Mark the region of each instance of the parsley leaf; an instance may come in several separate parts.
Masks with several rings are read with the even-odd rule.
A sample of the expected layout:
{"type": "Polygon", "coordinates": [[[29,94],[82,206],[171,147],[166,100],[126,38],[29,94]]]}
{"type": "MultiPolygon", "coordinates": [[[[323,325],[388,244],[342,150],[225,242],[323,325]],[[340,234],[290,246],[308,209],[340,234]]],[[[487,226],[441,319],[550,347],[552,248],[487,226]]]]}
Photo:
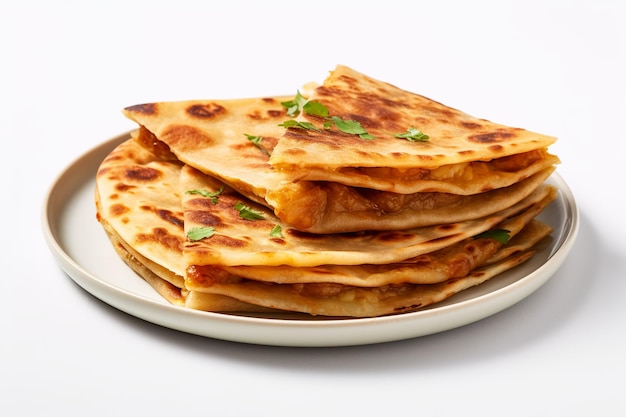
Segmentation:
{"type": "Polygon", "coordinates": [[[298,90],[294,99],[289,101],[281,102],[281,105],[287,109],[287,115],[291,117],[297,116],[301,110],[307,102],[307,101],[301,94],[299,90],[298,90]]]}
{"type": "Polygon", "coordinates": [[[196,241],[201,240],[205,238],[208,238],[214,235],[215,231],[213,227],[194,227],[187,232],[187,236],[190,241],[196,241]]]}
{"type": "Polygon", "coordinates": [[[321,117],[325,118],[329,116],[329,111],[327,107],[318,101],[309,101],[304,104],[303,109],[304,112],[309,115],[321,117]]]}
{"type": "Polygon", "coordinates": [[[483,238],[487,238],[496,240],[501,243],[504,244],[508,243],[510,236],[510,231],[505,229],[491,229],[479,234],[473,237],[476,239],[483,238]]]}
{"type": "Polygon", "coordinates": [[[240,202],[239,202],[233,207],[238,211],[241,218],[248,220],[261,220],[265,218],[262,213],[247,206],[240,202]]]}
{"type": "Polygon", "coordinates": [[[250,142],[251,142],[256,145],[260,145],[262,138],[261,136],[257,136],[244,133],[244,134],[250,142]]]}
{"type": "Polygon", "coordinates": [[[283,238],[282,229],[283,228],[279,225],[275,225],[271,231],[270,232],[270,236],[272,237],[279,238],[283,238]]]}
{"type": "Polygon", "coordinates": [[[420,141],[427,141],[429,140],[429,136],[423,133],[419,130],[412,126],[404,133],[400,133],[393,135],[397,138],[403,138],[413,142],[420,141]]]}
{"type": "Polygon", "coordinates": [[[294,99],[293,100],[281,102],[281,105],[287,109],[287,115],[291,117],[298,116],[302,111],[306,114],[325,118],[329,116],[329,111],[327,107],[318,101],[309,101],[301,95],[300,91],[298,90],[294,99]]]}
{"type": "Polygon", "coordinates": [[[353,120],[345,120],[337,116],[332,116],[331,118],[337,128],[341,131],[345,133],[357,135],[362,139],[371,140],[375,138],[367,132],[365,128],[358,122],[353,120]]]}
{"type": "Polygon", "coordinates": [[[202,196],[206,198],[211,198],[211,200],[213,204],[217,204],[217,200],[219,195],[224,191],[224,187],[221,187],[218,191],[212,192],[205,190],[190,190],[186,191],[186,194],[197,194],[202,196]]]}
{"type": "Polygon", "coordinates": [[[299,122],[295,120],[291,119],[290,119],[278,125],[279,126],[289,128],[297,128],[306,130],[310,130],[321,131],[311,123],[309,122],[299,122]]]}
{"type": "Polygon", "coordinates": [[[268,156],[271,156],[269,151],[260,145],[263,138],[260,136],[251,135],[244,133],[244,134],[250,142],[251,142],[260,150],[265,154],[268,156]]]}
{"type": "MultiPolygon", "coordinates": [[[[362,139],[367,140],[372,140],[376,138],[369,134],[362,126],[359,122],[352,120],[345,120],[336,116],[329,117],[329,110],[325,105],[318,101],[307,101],[298,91],[295,99],[290,101],[280,102],[286,109],[289,116],[297,116],[302,111],[308,115],[320,117],[326,119],[323,125],[324,130],[329,130],[333,124],[341,131],[345,133],[357,135],[362,139]]],[[[322,132],[313,123],[297,121],[292,119],[277,125],[286,128],[297,128],[322,132]]]]}

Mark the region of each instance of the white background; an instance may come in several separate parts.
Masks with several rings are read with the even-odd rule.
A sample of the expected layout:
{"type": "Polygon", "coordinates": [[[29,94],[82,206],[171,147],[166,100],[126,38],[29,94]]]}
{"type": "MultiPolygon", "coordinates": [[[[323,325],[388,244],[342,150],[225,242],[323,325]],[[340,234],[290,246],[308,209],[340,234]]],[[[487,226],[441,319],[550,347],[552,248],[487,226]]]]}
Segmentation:
{"type": "Polygon", "coordinates": [[[626,158],[626,17],[620,1],[478,1],[397,2],[283,1],[231,2],[120,2],[38,1],[3,2],[0,8],[0,70],[1,206],[0,405],[3,415],[35,416],[60,415],[112,416],[266,415],[270,416],[369,415],[626,416],[626,263],[624,186],[626,158]],[[248,345],[193,336],[147,323],[114,309],[84,291],[60,270],[42,238],[40,217],[44,196],[55,177],[71,162],[100,142],[135,127],[119,113],[124,106],[152,101],[290,94],[306,81],[321,80],[339,63],[481,117],[559,137],[552,149],[563,160],[557,171],[571,187],[581,212],[580,234],[570,256],[559,272],[535,294],[501,313],[463,328],[412,340],[370,346],[337,348],[282,348],[248,345]]]}

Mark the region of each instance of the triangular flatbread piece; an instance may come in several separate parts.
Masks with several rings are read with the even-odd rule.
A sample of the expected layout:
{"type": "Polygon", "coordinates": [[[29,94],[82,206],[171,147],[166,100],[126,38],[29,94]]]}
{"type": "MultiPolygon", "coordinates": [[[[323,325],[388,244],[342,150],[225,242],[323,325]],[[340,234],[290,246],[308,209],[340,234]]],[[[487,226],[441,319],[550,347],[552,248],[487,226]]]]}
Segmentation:
{"type": "Polygon", "coordinates": [[[477,161],[487,161],[546,148],[555,142],[556,138],[523,129],[503,125],[475,117],[425,97],[372,78],[340,64],[311,95],[308,100],[320,102],[328,109],[328,116],[324,118],[301,112],[297,120],[314,124],[318,129],[291,128],[285,133],[272,153],[271,164],[278,168],[304,173],[310,169],[319,167],[329,170],[352,168],[410,169],[416,167],[431,169],[477,161]],[[335,117],[358,122],[367,132],[370,138],[341,131],[336,123],[332,123],[324,128],[323,123],[335,117]],[[429,136],[427,141],[395,137],[398,134],[406,134],[411,127],[429,136]]]}
{"type": "Polygon", "coordinates": [[[183,162],[224,182],[248,198],[273,210],[276,216],[298,230],[314,233],[334,233],[364,230],[396,230],[475,219],[506,208],[525,197],[550,175],[559,159],[547,153],[546,148],[555,138],[498,125],[468,116],[435,102],[376,81],[343,67],[338,67],[330,78],[316,90],[314,97],[328,101],[329,108],[340,117],[357,119],[378,135],[375,140],[365,140],[333,130],[318,132],[279,126],[290,119],[283,104],[294,97],[282,97],[147,103],[126,108],[123,113],[141,126],[139,138],[144,143],[163,143],[183,162]],[[428,122],[430,140],[418,143],[382,135],[388,129],[398,129],[432,115],[428,122]],[[372,100],[362,117],[352,112],[357,110],[354,103],[364,106],[365,95],[372,100]],[[374,111],[385,112],[384,121],[374,121],[374,111]],[[382,94],[389,94],[391,98],[407,102],[383,100],[382,94]]]}
{"type": "MultiPolygon", "coordinates": [[[[98,219],[112,243],[113,247],[122,260],[170,303],[181,306],[188,305],[188,292],[184,286],[184,278],[186,267],[182,252],[183,242],[187,239],[184,233],[181,197],[179,191],[179,180],[182,164],[165,151],[158,154],[141,146],[137,140],[129,139],[118,146],[103,160],[97,172],[96,179],[95,199],[98,219]]],[[[203,295],[203,306],[212,311],[232,312],[237,311],[269,312],[267,308],[252,305],[230,297],[217,294],[203,295]]]]}
{"type": "Polygon", "coordinates": [[[418,310],[442,301],[460,292],[484,282],[530,259],[535,252],[531,251],[518,252],[498,262],[475,270],[463,278],[449,280],[439,284],[416,285],[412,284],[369,288],[322,284],[301,285],[297,284],[277,284],[255,281],[248,281],[232,284],[216,284],[208,288],[206,292],[194,294],[197,308],[202,308],[202,299],[205,294],[218,294],[236,297],[248,303],[262,305],[273,309],[305,313],[316,316],[351,317],[372,317],[410,312],[418,310]]]}
{"type": "Polygon", "coordinates": [[[321,235],[300,232],[273,215],[272,211],[261,205],[255,204],[217,180],[185,165],[181,172],[181,193],[183,204],[185,229],[187,233],[197,228],[213,228],[212,237],[185,242],[184,255],[188,265],[261,266],[287,265],[296,267],[330,265],[388,264],[398,262],[440,249],[493,228],[499,223],[535,205],[556,192],[553,186],[541,185],[528,196],[517,203],[500,211],[477,219],[395,231],[363,231],[359,232],[321,235]],[[258,213],[258,218],[251,219],[242,216],[238,206],[246,207],[250,212],[258,213]],[[271,233],[278,225],[282,236],[271,233]]]}

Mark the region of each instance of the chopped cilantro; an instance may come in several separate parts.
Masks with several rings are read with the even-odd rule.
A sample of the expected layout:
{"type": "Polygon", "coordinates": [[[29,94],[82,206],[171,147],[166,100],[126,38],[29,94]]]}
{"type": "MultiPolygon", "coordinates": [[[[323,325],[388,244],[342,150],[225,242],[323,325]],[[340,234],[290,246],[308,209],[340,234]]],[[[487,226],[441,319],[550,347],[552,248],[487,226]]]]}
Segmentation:
{"type": "Polygon", "coordinates": [[[313,116],[324,117],[322,118],[328,117],[329,111],[327,107],[318,101],[309,101],[301,95],[300,91],[298,90],[294,99],[293,100],[281,102],[281,104],[287,111],[287,115],[291,117],[298,116],[302,112],[313,116]]]}
{"type": "Polygon", "coordinates": [[[298,115],[307,102],[306,98],[302,96],[299,90],[298,90],[294,99],[289,101],[281,102],[281,105],[287,109],[287,116],[294,117],[298,115]]]}
{"type": "Polygon", "coordinates": [[[329,117],[331,118],[337,128],[344,133],[358,135],[362,139],[371,140],[375,138],[368,133],[366,129],[358,122],[353,120],[346,120],[336,116],[329,117]]]}
{"type": "Polygon", "coordinates": [[[187,236],[189,240],[194,241],[202,240],[203,239],[208,238],[214,235],[215,231],[213,227],[194,227],[187,232],[187,236]]]}
{"type": "Polygon", "coordinates": [[[409,127],[405,133],[401,133],[393,135],[397,138],[403,138],[413,142],[420,141],[427,141],[429,140],[429,136],[423,133],[419,130],[414,127],[409,127]]]}
{"type": "MultiPolygon", "coordinates": [[[[329,116],[329,110],[325,105],[318,101],[308,101],[298,92],[295,99],[290,101],[280,102],[283,107],[287,108],[287,114],[290,116],[297,116],[302,111],[308,115],[320,117],[326,119],[323,124],[324,130],[329,130],[333,124],[341,131],[348,134],[358,135],[362,139],[371,140],[376,138],[370,134],[362,126],[359,122],[352,120],[345,120],[336,116],[329,116]]],[[[313,124],[314,123],[297,121],[292,119],[284,122],[278,125],[287,128],[298,128],[307,130],[322,131],[313,124]]]]}
{"type": "Polygon", "coordinates": [[[309,122],[299,122],[295,120],[291,119],[290,119],[278,125],[283,127],[290,128],[297,128],[306,130],[310,130],[321,131],[316,126],[309,122]]]}
{"type": "Polygon", "coordinates": [[[251,142],[256,145],[258,145],[261,143],[262,139],[262,137],[261,136],[257,136],[244,133],[244,134],[250,142],[251,142]]]}
{"type": "Polygon", "coordinates": [[[251,135],[244,133],[244,134],[250,142],[251,142],[260,150],[265,154],[270,157],[270,152],[265,149],[261,144],[261,141],[264,139],[260,136],[251,135]]]}
{"type": "Polygon", "coordinates": [[[217,200],[219,195],[223,192],[224,188],[225,187],[221,187],[218,191],[212,192],[205,190],[190,190],[186,191],[186,194],[198,194],[206,198],[211,198],[213,204],[217,204],[217,200]]]}
{"type": "Polygon", "coordinates": [[[329,111],[327,107],[318,101],[309,101],[304,104],[303,109],[304,112],[309,115],[321,117],[325,118],[329,116],[329,111]]]}
{"type": "Polygon", "coordinates": [[[233,207],[238,211],[241,218],[248,220],[261,220],[265,218],[262,213],[258,211],[254,210],[240,202],[239,202],[233,207]]]}
{"type": "Polygon", "coordinates": [[[272,237],[279,238],[283,238],[282,231],[282,227],[279,225],[275,225],[271,231],[270,232],[270,236],[272,237]]]}
{"type": "Polygon", "coordinates": [[[483,238],[487,238],[496,240],[501,243],[504,244],[508,243],[510,236],[510,231],[503,229],[491,229],[479,234],[473,237],[476,239],[483,238]]]}

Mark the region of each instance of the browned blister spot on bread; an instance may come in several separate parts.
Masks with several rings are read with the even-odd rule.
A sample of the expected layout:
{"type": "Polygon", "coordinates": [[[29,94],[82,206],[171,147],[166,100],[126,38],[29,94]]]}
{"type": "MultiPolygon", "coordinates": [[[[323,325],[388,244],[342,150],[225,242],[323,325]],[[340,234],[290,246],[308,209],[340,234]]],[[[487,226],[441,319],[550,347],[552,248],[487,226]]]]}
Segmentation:
{"type": "Polygon", "coordinates": [[[174,124],[165,129],[160,138],[165,142],[168,143],[170,147],[176,147],[180,153],[189,150],[197,150],[201,143],[204,146],[209,146],[215,141],[211,137],[203,133],[200,129],[182,124],[180,125],[174,124]]]}
{"type": "Polygon", "coordinates": [[[226,109],[222,106],[216,103],[210,102],[208,103],[198,104],[194,104],[188,107],[186,111],[190,116],[200,118],[207,119],[211,119],[226,114],[226,109]]]}
{"type": "Polygon", "coordinates": [[[167,229],[160,227],[155,227],[151,233],[142,233],[138,234],[136,240],[140,243],[154,243],[167,248],[171,249],[178,250],[182,248],[183,240],[180,236],[169,233],[167,229]]]}
{"type": "Polygon", "coordinates": [[[155,103],[144,103],[142,104],[135,105],[124,108],[126,111],[132,113],[139,113],[145,115],[156,115],[158,111],[158,105],[155,103]]]}
{"type": "Polygon", "coordinates": [[[114,204],[110,207],[109,211],[112,216],[117,217],[118,217],[126,213],[130,210],[129,207],[123,204],[114,204]]]}
{"type": "Polygon", "coordinates": [[[145,167],[138,166],[136,167],[130,167],[124,171],[125,178],[131,181],[142,182],[154,182],[158,181],[161,176],[161,172],[156,169],[145,167]]]}
{"type": "Polygon", "coordinates": [[[159,209],[156,212],[159,218],[163,219],[163,220],[176,226],[182,229],[184,226],[184,221],[181,214],[176,214],[169,210],[159,209]]]}
{"type": "Polygon", "coordinates": [[[491,132],[473,135],[469,136],[468,139],[470,141],[480,143],[495,143],[500,142],[504,140],[508,140],[515,137],[515,134],[508,132],[494,131],[491,132]]]}
{"type": "Polygon", "coordinates": [[[207,227],[213,227],[222,228],[226,226],[225,225],[220,217],[212,213],[207,211],[195,210],[187,210],[186,213],[187,221],[195,225],[207,227]]]}

